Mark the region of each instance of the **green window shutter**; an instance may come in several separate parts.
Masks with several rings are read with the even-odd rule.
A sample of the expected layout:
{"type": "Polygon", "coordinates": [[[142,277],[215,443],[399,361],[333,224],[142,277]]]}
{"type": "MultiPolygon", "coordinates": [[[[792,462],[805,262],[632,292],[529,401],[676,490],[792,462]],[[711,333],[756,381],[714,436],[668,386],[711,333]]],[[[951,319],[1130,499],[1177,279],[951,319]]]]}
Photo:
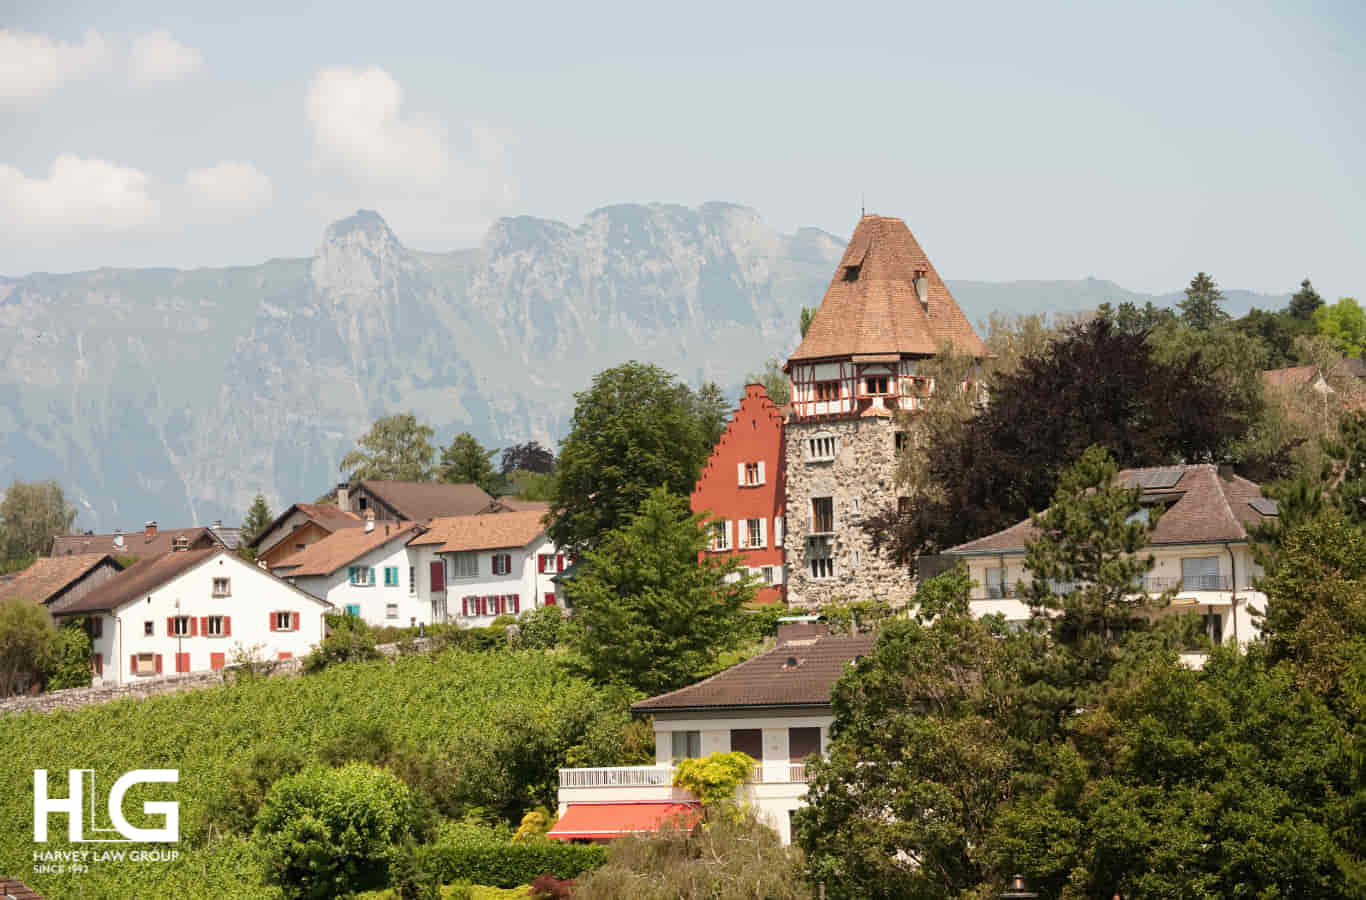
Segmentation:
{"type": "Polygon", "coordinates": [[[357,576],[356,574],[357,570],[355,567],[349,567],[349,580],[350,584],[354,585],[356,584],[357,576]]]}
{"type": "Polygon", "coordinates": [[[374,567],[369,567],[369,584],[373,586],[376,582],[376,571],[374,567]]]}

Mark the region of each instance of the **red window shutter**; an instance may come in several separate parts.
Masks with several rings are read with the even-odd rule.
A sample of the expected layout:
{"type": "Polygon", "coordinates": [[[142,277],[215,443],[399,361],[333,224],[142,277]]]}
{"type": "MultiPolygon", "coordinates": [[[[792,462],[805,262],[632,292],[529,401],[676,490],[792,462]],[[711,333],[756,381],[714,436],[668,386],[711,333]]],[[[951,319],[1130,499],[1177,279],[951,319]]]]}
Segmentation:
{"type": "Polygon", "coordinates": [[[130,657],[130,674],[137,672],[137,658],[136,653],[130,657]]]}
{"type": "Polygon", "coordinates": [[[462,612],[462,616],[468,616],[468,603],[469,599],[467,595],[461,599],[462,612]]]}
{"type": "Polygon", "coordinates": [[[167,622],[166,629],[166,634],[168,637],[174,635],[174,617],[168,617],[166,621],[167,622]]]}
{"type": "Polygon", "coordinates": [[[197,617],[190,617],[190,636],[198,636],[199,632],[198,621],[197,617]]]}
{"type": "Polygon", "coordinates": [[[498,554],[491,554],[491,572],[494,576],[500,574],[500,562],[498,554]]]}
{"type": "Polygon", "coordinates": [[[557,572],[562,572],[564,569],[564,554],[556,554],[556,562],[557,572]]]}
{"type": "Polygon", "coordinates": [[[556,606],[556,596],[554,592],[546,592],[543,597],[545,606],[556,606]]]}
{"type": "Polygon", "coordinates": [[[520,613],[520,594],[513,594],[513,613],[520,613]]]}
{"type": "Polygon", "coordinates": [[[220,652],[215,653],[211,653],[211,669],[215,670],[224,668],[225,664],[225,654],[220,652]]]}
{"type": "Polygon", "coordinates": [[[268,613],[269,623],[269,631],[276,631],[276,616],[275,612],[268,613]]]}
{"type": "Polygon", "coordinates": [[[231,636],[231,620],[230,616],[223,616],[223,632],[224,636],[231,636]]]}
{"type": "Polygon", "coordinates": [[[547,569],[547,558],[546,554],[538,554],[538,569],[539,573],[545,573],[547,569]]]}
{"type": "Polygon", "coordinates": [[[200,617],[198,626],[200,634],[207,636],[209,632],[208,621],[208,617],[200,617]]]}
{"type": "Polygon", "coordinates": [[[175,673],[185,673],[189,671],[189,653],[177,653],[175,656],[175,673]]]}
{"type": "Polygon", "coordinates": [[[162,654],[154,654],[154,665],[156,674],[161,674],[163,670],[162,661],[162,654]]]}
{"type": "Polygon", "coordinates": [[[292,617],[292,630],[298,632],[301,627],[301,613],[297,612],[293,612],[292,617]]]}
{"type": "Polygon", "coordinates": [[[430,570],[431,592],[438,593],[445,591],[444,576],[444,567],[441,561],[430,562],[430,570]]]}
{"type": "Polygon", "coordinates": [[[292,652],[282,651],[278,655],[278,659],[283,660],[292,659],[292,652]]]}
{"type": "Polygon", "coordinates": [[[480,615],[487,615],[489,597],[485,595],[480,597],[480,615]]]}

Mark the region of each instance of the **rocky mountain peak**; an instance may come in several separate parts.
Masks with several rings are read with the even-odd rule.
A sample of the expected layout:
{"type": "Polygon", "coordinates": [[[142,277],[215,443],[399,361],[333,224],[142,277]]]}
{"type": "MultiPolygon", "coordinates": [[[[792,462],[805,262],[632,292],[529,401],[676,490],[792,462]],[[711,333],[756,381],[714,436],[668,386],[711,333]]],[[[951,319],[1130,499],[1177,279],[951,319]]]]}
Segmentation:
{"type": "Polygon", "coordinates": [[[321,293],[341,297],[380,290],[387,284],[391,284],[406,261],[406,251],[382,217],[375,211],[361,209],[353,215],[335,222],[327,228],[321,245],[313,257],[311,273],[315,288],[321,293]]]}

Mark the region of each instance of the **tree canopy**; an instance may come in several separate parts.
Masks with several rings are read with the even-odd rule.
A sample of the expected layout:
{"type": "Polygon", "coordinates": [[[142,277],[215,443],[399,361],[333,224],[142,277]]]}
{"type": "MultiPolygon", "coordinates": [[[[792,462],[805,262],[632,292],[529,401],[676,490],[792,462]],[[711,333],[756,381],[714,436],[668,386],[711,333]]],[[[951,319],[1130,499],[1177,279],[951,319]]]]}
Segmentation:
{"type": "Polygon", "coordinates": [[[502,475],[507,476],[516,471],[540,474],[551,474],[555,471],[556,461],[553,451],[544,447],[536,441],[512,445],[502,450],[500,462],[502,475]]]}
{"type": "Polygon", "coordinates": [[[1341,298],[1337,303],[1316,308],[1313,314],[1313,320],[1316,330],[1330,339],[1337,350],[1345,356],[1359,356],[1366,347],[1366,313],[1353,297],[1341,298]]]}
{"type": "Polygon", "coordinates": [[[502,481],[491,462],[498,450],[487,450],[470,432],[463,432],[454,436],[450,444],[443,448],[437,472],[437,479],[443,482],[476,484],[486,491],[492,493],[499,487],[502,481]]]}
{"type": "Polygon", "coordinates": [[[742,634],[742,607],[753,598],[754,589],[747,579],[727,581],[742,568],[734,556],[698,558],[709,542],[709,532],[702,526],[703,514],[692,514],[687,500],[658,487],[651,491],[628,523],[608,533],[580,562],[581,573],[565,585],[573,605],[578,649],[588,671],[600,682],[625,684],[651,695],[684,686],[714,664],[720,653],[736,646],[742,634]]]}
{"type": "Polygon", "coordinates": [[[1,559],[20,559],[50,553],[54,536],[69,533],[76,518],[76,510],[67,500],[61,487],[56,481],[26,482],[14,479],[0,502],[0,536],[4,542],[0,547],[1,559]]]}
{"type": "Polygon", "coordinates": [[[435,450],[430,442],[434,434],[433,428],[420,423],[412,413],[399,413],[377,419],[368,432],[358,440],[357,447],[342,459],[340,469],[350,481],[367,480],[430,481],[435,450]]]}
{"type": "Polygon", "coordinates": [[[1185,292],[1185,299],[1179,303],[1182,321],[1199,331],[1207,331],[1229,319],[1228,313],[1222,308],[1224,298],[1213,278],[1205,272],[1199,272],[1192,280],[1185,292]]]}
{"type": "Polygon", "coordinates": [[[244,518],[241,528],[241,545],[247,545],[261,535],[274,519],[274,515],[271,511],[263,494],[258,491],[244,518]]]}
{"type": "Polygon", "coordinates": [[[763,370],[759,372],[752,372],[746,376],[746,383],[751,384],[761,384],[770,400],[777,406],[781,406],[789,402],[790,398],[791,383],[789,378],[783,370],[783,362],[777,358],[770,358],[765,363],[763,370]]]}

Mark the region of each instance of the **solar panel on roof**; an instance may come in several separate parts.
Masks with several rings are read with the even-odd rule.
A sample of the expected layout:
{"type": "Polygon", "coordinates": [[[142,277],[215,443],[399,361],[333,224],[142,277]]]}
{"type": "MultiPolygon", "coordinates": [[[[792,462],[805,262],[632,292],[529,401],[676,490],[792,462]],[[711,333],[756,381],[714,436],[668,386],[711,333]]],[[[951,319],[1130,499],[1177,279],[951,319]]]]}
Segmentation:
{"type": "Polygon", "coordinates": [[[1173,487],[1180,481],[1184,474],[1184,467],[1170,467],[1151,471],[1146,473],[1149,482],[1144,486],[1149,489],[1161,490],[1173,487]]]}
{"type": "Polygon", "coordinates": [[[1277,501],[1270,499],[1259,497],[1248,501],[1250,506],[1261,515],[1268,516],[1278,516],[1278,505],[1277,501]]]}

